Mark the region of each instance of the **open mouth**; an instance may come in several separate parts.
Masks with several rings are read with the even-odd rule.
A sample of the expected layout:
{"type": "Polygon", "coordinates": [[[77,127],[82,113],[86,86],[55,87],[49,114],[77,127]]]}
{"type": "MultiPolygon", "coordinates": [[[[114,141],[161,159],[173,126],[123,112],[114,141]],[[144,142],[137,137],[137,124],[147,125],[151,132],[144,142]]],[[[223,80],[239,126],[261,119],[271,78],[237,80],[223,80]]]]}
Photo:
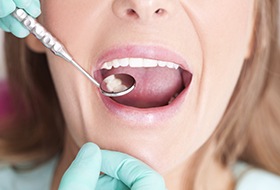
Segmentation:
{"type": "Polygon", "coordinates": [[[192,80],[192,74],[188,71],[183,69],[176,63],[157,60],[152,59],[138,58],[122,58],[120,59],[115,59],[111,61],[103,63],[101,69],[97,71],[97,75],[101,77],[102,80],[108,76],[114,74],[125,73],[130,75],[134,77],[136,81],[136,86],[134,90],[128,94],[123,96],[112,99],[120,104],[127,106],[139,108],[150,108],[166,106],[170,104],[179,96],[181,92],[188,88],[192,80]]]}

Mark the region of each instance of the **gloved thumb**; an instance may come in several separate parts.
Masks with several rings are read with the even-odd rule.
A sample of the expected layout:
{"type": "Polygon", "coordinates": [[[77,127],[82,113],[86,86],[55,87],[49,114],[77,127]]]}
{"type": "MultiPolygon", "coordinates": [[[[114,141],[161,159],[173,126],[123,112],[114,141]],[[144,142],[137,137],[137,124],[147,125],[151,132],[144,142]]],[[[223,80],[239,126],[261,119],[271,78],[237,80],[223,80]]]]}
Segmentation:
{"type": "Polygon", "coordinates": [[[77,189],[82,190],[90,190],[95,189],[99,176],[100,172],[101,162],[101,154],[100,150],[98,146],[92,143],[85,143],[87,144],[83,145],[75,159],[70,166],[63,176],[59,187],[59,190],[73,190],[77,189]]]}

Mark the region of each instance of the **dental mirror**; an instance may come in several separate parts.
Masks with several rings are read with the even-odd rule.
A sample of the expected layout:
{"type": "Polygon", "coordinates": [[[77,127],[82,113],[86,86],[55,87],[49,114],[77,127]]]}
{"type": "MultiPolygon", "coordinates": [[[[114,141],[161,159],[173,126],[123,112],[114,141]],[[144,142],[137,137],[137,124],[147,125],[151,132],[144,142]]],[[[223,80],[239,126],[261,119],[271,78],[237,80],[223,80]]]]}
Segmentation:
{"type": "Polygon", "coordinates": [[[114,75],[110,75],[103,80],[100,86],[100,89],[103,95],[111,97],[115,97],[122,96],[132,91],[135,87],[135,80],[131,75],[125,74],[112,74],[114,75]]]}
{"type": "Polygon", "coordinates": [[[62,58],[74,66],[85,76],[98,87],[104,96],[112,97],[116,97],[125,95],[132,91],[135,87],[135,83],[136,83],[135,79],[131,76],[127,74],[114,74],[107,77],[100,84],[88,73],[77,63],[74,60],[59,41],[55,38],[41,25],[33,18],[26,13],[23,9],[16,8],[16,9],[13,13],[13,15],[18,21],[22,23],[24,27],[28,30],[38,39],[42,42],[42,44],[52,51],[56,55],[62,58]]]}
{"type": "Polygon", "coordinates": [[[88,73],[78,64],[72,59],[68,61],[69,58],[66,59],[64,53],[65,55],[65,50],[61,51],[60,50],[58,56],[62,57],[69,62],[74,66],[85,76],[95,85],[98,87],[103,95],[109,97],[117,97],[125,95],[129,93],[135,88],[136,82],[134,78],[130,75],[124,73],[118,74],[113,74],[108,76],[100,83],[99,83],[88,73]]]}

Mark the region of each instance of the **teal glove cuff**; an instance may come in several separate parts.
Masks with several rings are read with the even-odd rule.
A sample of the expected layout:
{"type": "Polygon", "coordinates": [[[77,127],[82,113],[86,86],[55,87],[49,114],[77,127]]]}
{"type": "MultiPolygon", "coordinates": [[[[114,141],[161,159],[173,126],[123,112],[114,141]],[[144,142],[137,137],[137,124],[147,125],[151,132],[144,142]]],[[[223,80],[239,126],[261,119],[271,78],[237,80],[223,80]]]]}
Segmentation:
{"type": "Polygon", "coordinates": [[[83,190],[92,189],[94,190],[98,179],[100,174],[101,160],[101,155],[100,150],[98,146],[92,143],[85,143],[87,144],[83,145],[77,156],[68,169],[65,173],[61,181],[59,188],[59,190],[74,190],[78,189],[83,190]]]}

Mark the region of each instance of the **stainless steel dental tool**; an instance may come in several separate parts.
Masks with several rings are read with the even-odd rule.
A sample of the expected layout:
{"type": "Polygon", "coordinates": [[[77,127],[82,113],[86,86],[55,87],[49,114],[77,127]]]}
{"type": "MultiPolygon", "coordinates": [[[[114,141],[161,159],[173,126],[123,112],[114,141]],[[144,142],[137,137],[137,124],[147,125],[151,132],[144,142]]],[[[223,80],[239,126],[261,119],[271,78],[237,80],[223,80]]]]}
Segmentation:
{"type": "Polygon", "coordinates": [[[119,74],[111,75],[107,77],[103,80],[101,84],[100,84],[76,62],[73,59],[60,42],[55,38],[41,25],[33,18],[26,13],[23,9],[17,9],[13,13],[13,15],[17,20],[23,24],[23,26],[33,34],[38,39],[49,49],[56,55],[59,56],[76,67],[76,68],[101,90],[102,94],[109,97],[116,97],[125,95],[132,91],[135,87],[135,79],[131,76],[127,74],[119,74]]]}

